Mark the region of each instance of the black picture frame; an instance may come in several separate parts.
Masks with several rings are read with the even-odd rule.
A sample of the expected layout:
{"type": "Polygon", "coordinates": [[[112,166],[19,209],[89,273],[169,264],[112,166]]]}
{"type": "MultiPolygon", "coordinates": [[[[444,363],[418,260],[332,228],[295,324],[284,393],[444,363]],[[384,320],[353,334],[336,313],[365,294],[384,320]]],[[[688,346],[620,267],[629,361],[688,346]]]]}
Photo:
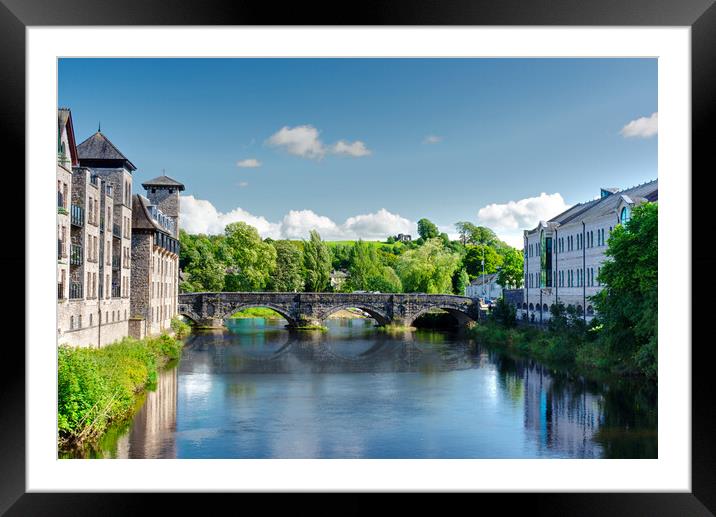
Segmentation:
{"type": "MultiPolygon", "coordinates": [[[[716,7],[713,0],[633,0],[629,1],[521,0],[480,1],[460,0],[440,3],[433,0],[365,1],[352,10],[349,18],[340,15],[336,3],[318,2],[277,9],[274,3],[253,1],[220,2],[215,0],[174,2],[163,0],[133,0],[113,1],[83,0],[0,0],[0,106],[3,153],[12,163],[5,166],[6,210],[12,210],[19,216],[6,235],[14,241],[0,258],[4,271],[25,270],[25,227],[18,224],[24,212],[25,187],[23,175],[17,172],[25,170],[25,30],[26,26],[115,25],[338,25],[382,25],[687,26],[691,27],[692,55],[692,206],[683,208],[684,218],[692,217],[692,243],[697,235],[709,235],[706,226],[711,212],[708,197],[715,172],[712,129],[716,123],[716,7]],[[13,201],[19,206],[10,208],[6,204],[13,201]]],[[[712,341],[703,330],[711,304],[707,293],[716,291],[714,274],[700,274],[698,289],[692,289],[692,278],[683,278],[692,293],[692,342],[692,385],[701,388],[692,391],[692,491],[688,493],[660,493],[480,494],[503,504],[508,501],[511,513],[523,509],[531,514],[626,515],[712,515],[716,510],[716,460],[714,422],[716,407],[710,396],[712,362],[708,360],[712,341]]],[[[3,355],[6,364],[0,394],[0,512],[9,515],[82,515],[133,514],[147,509],[147,494],[25,493],[25,354],[18,341],[7,340],[3,355]]],[[[709,246],[700,246],[692,250],[692,271],[713,271],[716,260],[709,246]]],[[[9,275],[4,284],[15,312],[24,299],[21,275],[9,275]]],[[[187,503],[185,495],[165,494],[159,496],[164,513],[183,509],[187,503]]],[[[371,503],[355,496],[352,511],[371,511],[371,503]]],[[[245,505],[245,493],[222,497],[242,498],[245,505]]],[[[423,497],[411,498],[422,506],[423,497]]]]}

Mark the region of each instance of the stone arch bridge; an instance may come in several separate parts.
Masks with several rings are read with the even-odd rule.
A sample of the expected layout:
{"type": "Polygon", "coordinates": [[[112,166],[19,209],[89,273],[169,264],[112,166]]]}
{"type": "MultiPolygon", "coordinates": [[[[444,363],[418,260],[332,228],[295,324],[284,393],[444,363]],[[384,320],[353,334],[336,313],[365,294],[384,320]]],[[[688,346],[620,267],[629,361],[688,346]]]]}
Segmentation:
{"type": "Polygon", "coordinates": [[[357,308],[367,313],[381,325],[391,324],[409,326],[421,315],[433,309],[440,309],[452,314],[462,326],[470,321],[477,321],[485,317],[476,299],[455,295],[410,293],[400,294],[378,293],[291,293],[269,292],[205,292],[201,293],[181,293],[178,298],[178,313],[205,327],[222,327],[224,319],[241,310],[253,307],[265,307],[275,310],[287,320],[289,327],[297,327],[321,325],[325,319],[338,310],[348,308],[357,308]]]}

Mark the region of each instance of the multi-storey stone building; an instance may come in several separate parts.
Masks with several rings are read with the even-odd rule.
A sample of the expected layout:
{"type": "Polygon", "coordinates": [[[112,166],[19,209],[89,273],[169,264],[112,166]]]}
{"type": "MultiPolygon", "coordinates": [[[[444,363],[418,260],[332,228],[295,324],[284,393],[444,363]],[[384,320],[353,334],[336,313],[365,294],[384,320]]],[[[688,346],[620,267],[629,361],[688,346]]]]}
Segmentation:
{"type": "Polygon", "coordinates": [[[542,220],[535,229],[524,231],[524,265],[525,285],[522,303],[517,305],[518,315],[525,315],[532,321],[544,321],[550,318],[550,306],[556,303],[574,307],[585,320],[590,320],[595,313],[590,298],[602,289],[599,278],[602,263],[605,259],[608,238],[615,226],[628,220],[634,207],[644,202],[658,202],[658,180],[654,180],[622,191],[614,188],[601,188],[600,198],[576,205],[546,222],[542,220]]]}
{"type": "Polygon", "coordinates": [[[59,135],[58,166],[58,342],[81,346],[102,346],[128,335],[131,253],[131,179],[135,166],[99,131],[75,147],[71,114],[68,109],[60,109],[58,115],[59,135]]]}
{"type": "Polygon", "coordinates": [[[132,273],[132,289],[130,333],[136,337],[157,333],[168,329],[172,318],[177,315],[179,272],[179,192],[184,190],[184,185],[168,176],[164,175],[143,183],[148,196],[134,195],[133,199],[132,244],[133,264],[132,273]]]}
{"type": "Polygon", "coordinates": [[[141,337],[169,330],[172,317],[178,313],[179,193],[185,186],[165,175],[143,183],[148,196],[132,195],[132,177],[136,168],[100,130],[76,146],[70,109],[58,109],[57,180],[57,251],[58,343],[79,346],[102,346],[129,335],[141,337]]]}

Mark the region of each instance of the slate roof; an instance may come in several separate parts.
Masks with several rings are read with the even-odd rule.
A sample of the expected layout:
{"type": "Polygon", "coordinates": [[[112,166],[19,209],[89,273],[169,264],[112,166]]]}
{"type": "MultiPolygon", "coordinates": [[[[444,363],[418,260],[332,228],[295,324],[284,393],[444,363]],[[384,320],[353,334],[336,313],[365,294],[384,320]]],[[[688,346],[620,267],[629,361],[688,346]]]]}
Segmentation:
{"type": "MultiPolygon", "coordinates": [[[[58,139],[61,138],[62,131],[65,126],[67,126],[67,134],[70,150],[69,148],[72,166],[78,166],[78,153],[75,138],[70,108],[58,108],[58,139]]],[[[58,147],[59,145],[59,139],[58,141],[58,147]]]]}
{"type": "Polygon", "coordinates": [[[150,204],[149,200],[138,194],[134,194],[132,197],[132,230],[160,230],[166,232],[164,229],[159,227],[153,220],[147,208],[150,204]]]}
{"type": "Polygon", "coordinates": [[[615,211],[620,201],[625,198],[631,202],[635,201],[639,202],[646,201],[658,201],[658,179],[620,191],[618,191],[606,197],[577,204],[546,222],[564,225],[576,219],[585,220],[596,218],[606,215],[615,211]]]}
{"type": "Polygon", "coordinates": [[[482,284],[488,285],[497,279],[498,273],[493,273],[491,274],[479,275],[478,277],[471,281],[471,285],[484,285],[482,284]]]}
{"type": "Polygon", "coordinates": [[[77,147],[80,160],[86,160],[93,161],[97,160],[108,161],[123,161],[129,170],[134,171],[136,168],[129,159],[125,157],[114,144],[101,132],[97,132],[78,145],[77,147]]]}
{"type": "Polygon", "coordinates": [[[181,191],[185,190],[185,186],[181,183],[166,175],[163,175],[142,183],[142,187],[146,189],[153,186],[166,187],[171,187],[176,188],[181,191]]]}

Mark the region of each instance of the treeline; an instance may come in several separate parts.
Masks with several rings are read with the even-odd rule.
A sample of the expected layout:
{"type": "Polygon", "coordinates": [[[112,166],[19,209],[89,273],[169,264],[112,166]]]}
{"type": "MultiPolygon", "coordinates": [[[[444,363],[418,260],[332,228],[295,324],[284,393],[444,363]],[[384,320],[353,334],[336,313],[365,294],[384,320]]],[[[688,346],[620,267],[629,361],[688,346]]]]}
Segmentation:
{"type": "Polygon", "coordinates": [[[390,235],[385,242],[361,241],[325,242],[317,231],[310,231],[310,239],[301,241],[262,239],[255,228],[243,222],[230,223],[221,235],[191,235],[181,230],[180,235],[180,291],[185,292],[215,291],[344,292],[361,291],[447,293],[463,294],[466,286],[484,270],[485,274],[499,273],[498,281],[502,286],[520,287],[523,279],[523,253],[500,240],[492,230],[466,222],[456,223],[460,239],[451,241],[446,233],[440,233],[436,225],[427,219],[418,221],[419,238],[411,242],[403,242],[390,235]]]}
{"type": "Polygon", "coordinates": [[[658,204],[645,203],[634,208],[631,218],[626,224],[616,226],[607,243],[606,261],[602,264],[598,280],[604,287],[599,294],[590,298],[598,313],[588,325],[572,306],[566,308],[561,304],[551,307],[551,319],[545,332],[532,327],[517,327],[514,306],[499,301],[492,315],[492,322],[474,330],[485,342],[549,363],[575,368],[584,373],[605,372],[621,375],[638,375],[653,379],[657,377],[658,359],[658,204]]]}

